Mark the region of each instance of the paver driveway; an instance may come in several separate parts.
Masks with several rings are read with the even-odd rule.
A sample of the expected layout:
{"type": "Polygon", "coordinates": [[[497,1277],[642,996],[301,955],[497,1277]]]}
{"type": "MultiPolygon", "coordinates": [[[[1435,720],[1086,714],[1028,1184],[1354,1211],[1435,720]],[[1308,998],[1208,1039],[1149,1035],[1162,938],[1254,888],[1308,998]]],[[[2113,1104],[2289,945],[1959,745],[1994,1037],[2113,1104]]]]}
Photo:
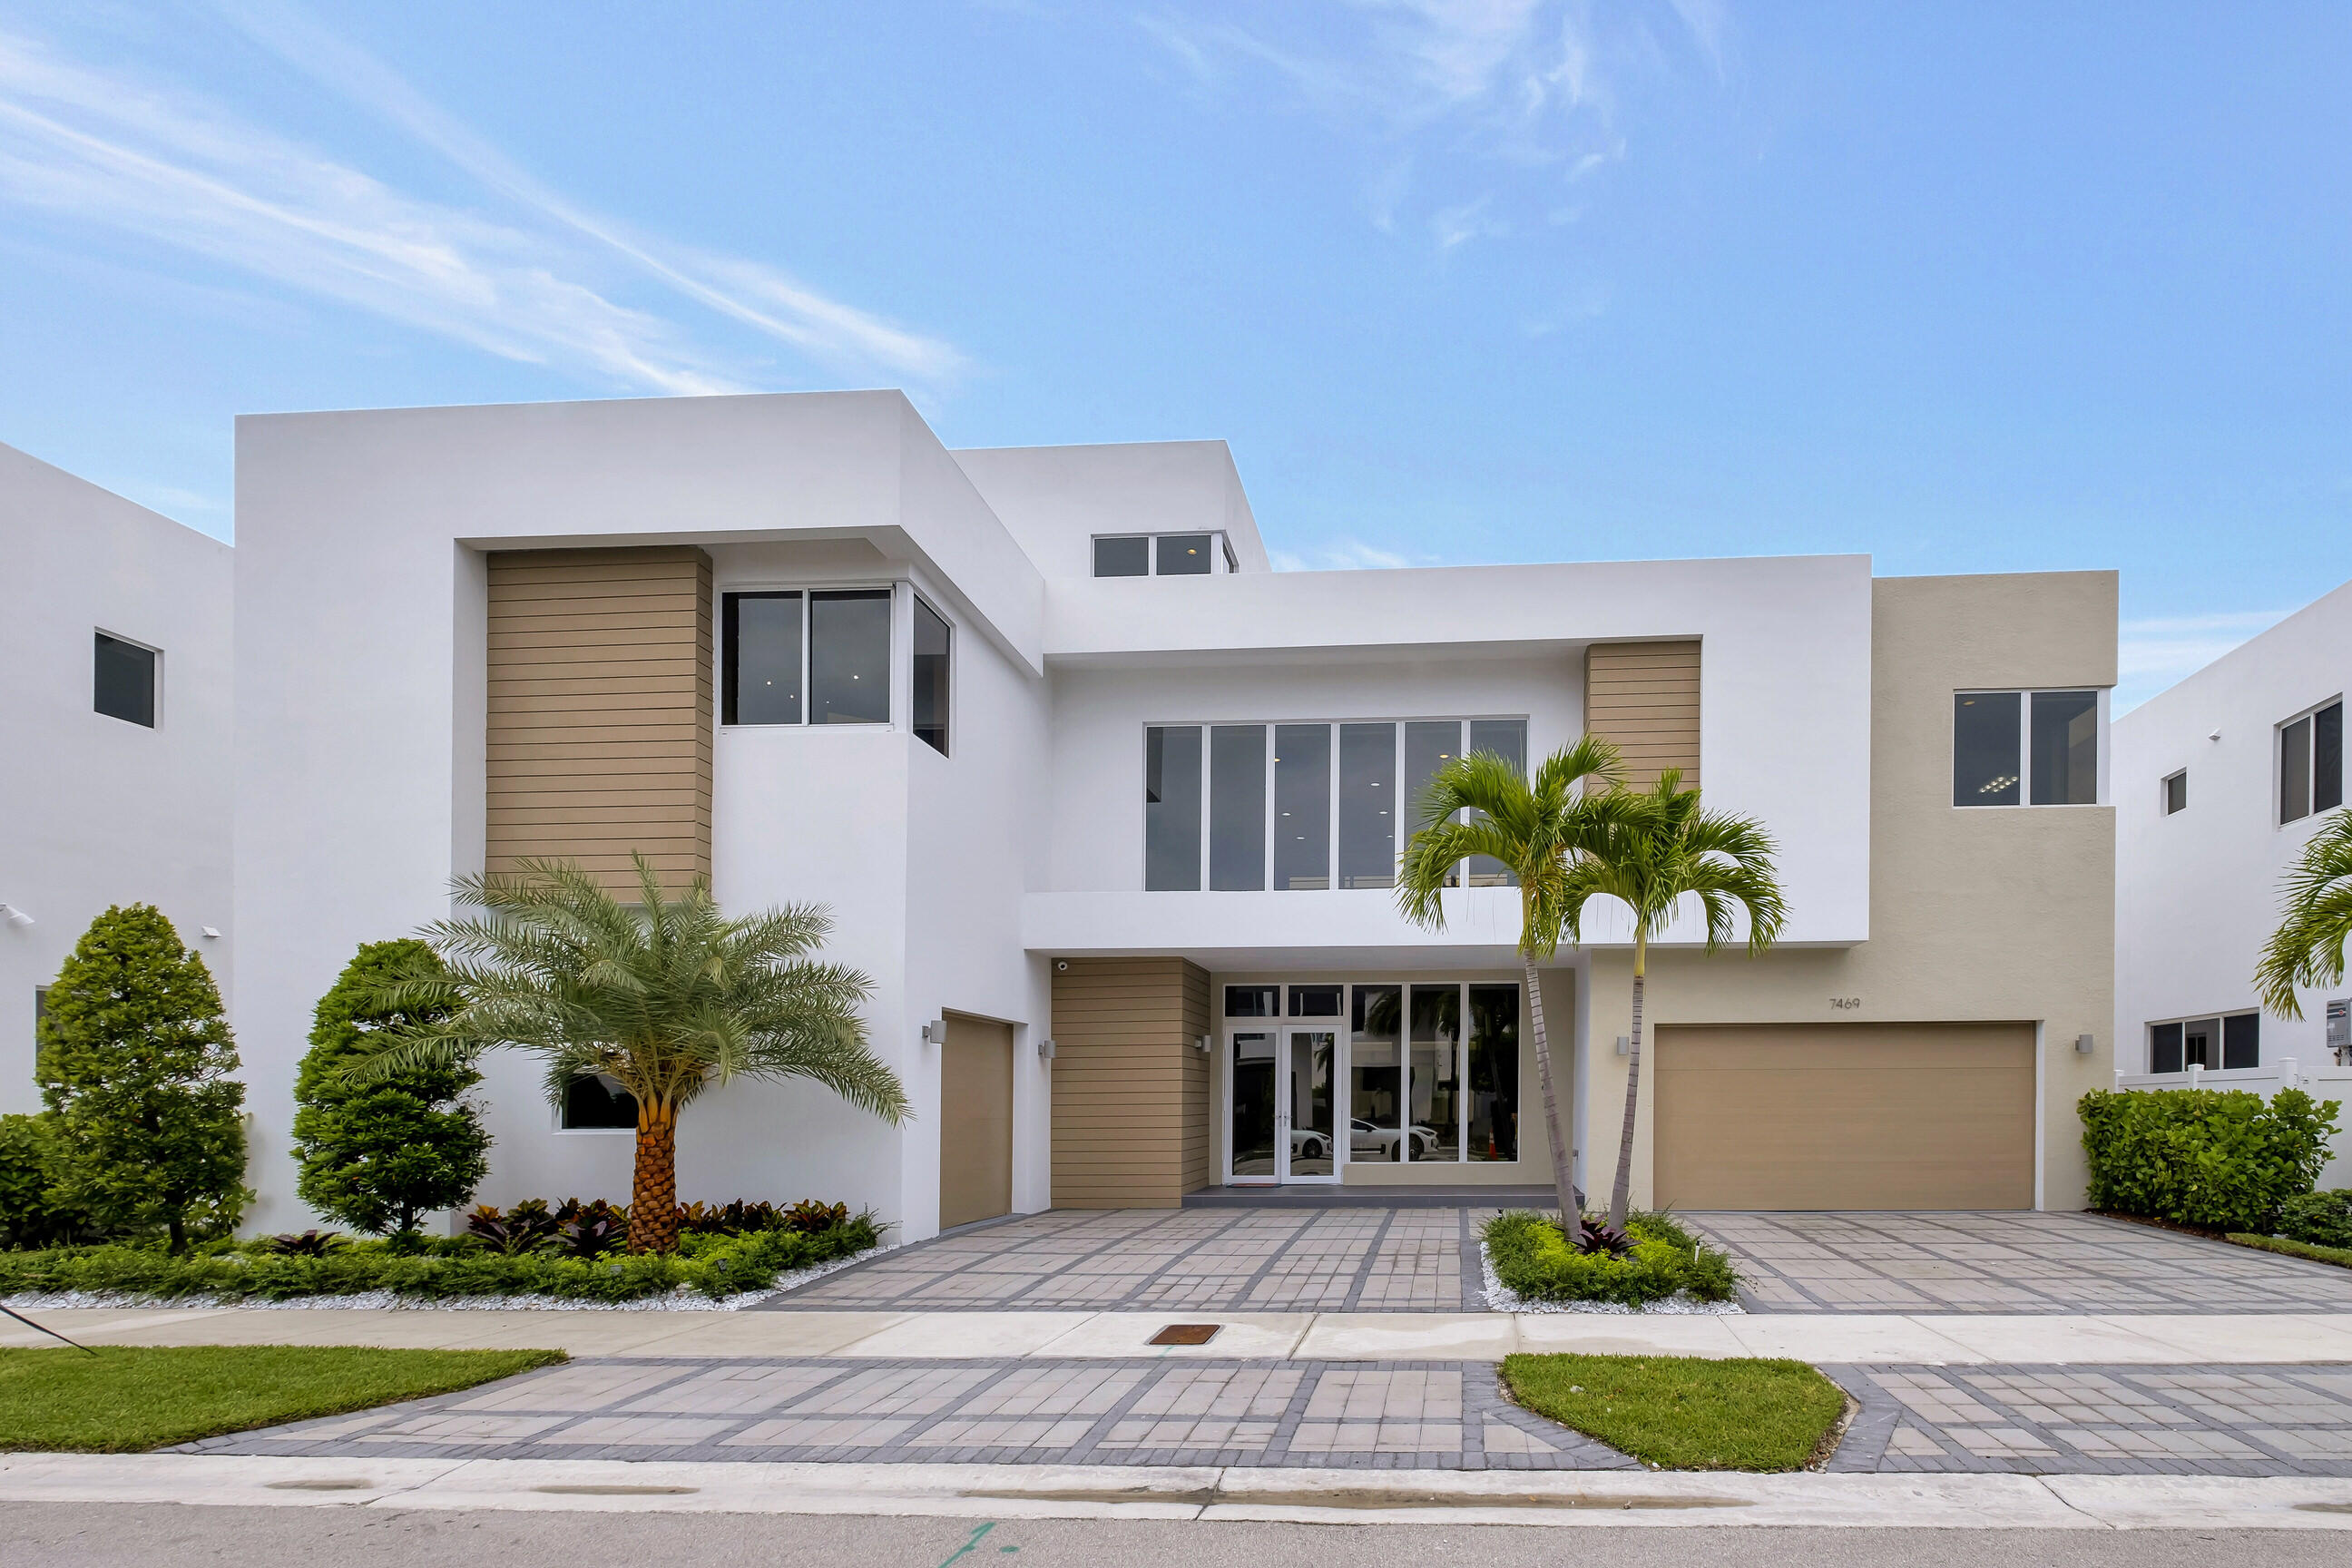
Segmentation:
{"type": "Polygon", "coordinates": [[[1730,1252],[1743,1280],[1742,1300],[1752,1310],[1781,1312],[2168,1313],[2352,1312],[2352,1271],[2090,1215],[2057,1213],[1706,1213],[1681,1216],[1730,1252]]]}

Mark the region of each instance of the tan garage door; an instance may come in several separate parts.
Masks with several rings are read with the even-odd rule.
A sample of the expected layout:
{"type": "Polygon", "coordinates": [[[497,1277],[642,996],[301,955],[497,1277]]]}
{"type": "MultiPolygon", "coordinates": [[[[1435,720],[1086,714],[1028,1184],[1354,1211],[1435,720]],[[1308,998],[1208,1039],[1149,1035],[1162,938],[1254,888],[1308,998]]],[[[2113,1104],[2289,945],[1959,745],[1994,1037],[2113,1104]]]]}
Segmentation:
{"type": "Polygon", "coordinates": [[[949,1014],[941,1062],[940,1226],[944,1228],[1005,1215],[1011,1208],[1013,1133],[1012,1030],[1008,1025],[949,1014]]]}
{"type": "Polygon", "coordinates": [[[1661,1204],[1680,1210],[2022,1209],[2033,1204],[2034,1032],[2032,1025],[1858,1025],[1670,1027],[1658,1031],[1655,1181],[1661,1204]]]}

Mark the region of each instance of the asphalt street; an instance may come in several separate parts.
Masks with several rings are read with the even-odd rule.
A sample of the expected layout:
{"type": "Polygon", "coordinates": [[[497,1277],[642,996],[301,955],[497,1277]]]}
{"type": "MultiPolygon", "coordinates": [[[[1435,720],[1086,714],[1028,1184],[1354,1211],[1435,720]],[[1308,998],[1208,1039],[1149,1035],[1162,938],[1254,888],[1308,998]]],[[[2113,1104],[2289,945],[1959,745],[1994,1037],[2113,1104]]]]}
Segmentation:
{"type": "Polygon", "coordinates": [[[1488,1568],[1750,1568],[1759,1561],[1852,1568],[2168,1568],[2230,1562],[2275,1568],[2340,1568],[2347,1542],[2338,1531],[1779,1530],[1748,1527],[1513,1528],[1501,1526],[1307,1525],[1234,1521],[1006,1521],[908,1517],[449,1512],[169,1505],[0,1503],[0,1563],[34,1568],[231,1563],[239,1568],[444,1568],[483,1563],[508,1568],[593,1568],[684,1561],[707,1568],[977,1568],[991,1562],[1005,1568],[1287,1568],[1344,1563],[1349,1568],[1419,1568],[1450,1561],[1488,1568]]]}

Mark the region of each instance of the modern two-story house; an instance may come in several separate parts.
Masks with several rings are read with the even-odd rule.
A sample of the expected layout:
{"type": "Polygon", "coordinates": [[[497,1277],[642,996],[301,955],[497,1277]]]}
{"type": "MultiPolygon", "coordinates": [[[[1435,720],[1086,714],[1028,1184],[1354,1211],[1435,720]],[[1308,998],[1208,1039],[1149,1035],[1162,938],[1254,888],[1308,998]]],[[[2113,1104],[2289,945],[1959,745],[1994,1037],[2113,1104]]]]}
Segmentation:
{"type": "MultiPolygon", "coordinates": [[[[2073,1101],[2112,1073],[2114,826],[2106,788],[2105,693],[2116,679],[2116,580],[2111,573],[1877,580],[1862,556],[1274,574],[1223,443],[949,451],[900,395],[884,392],[268,416],[237,426],[236,972],[264,1227],[300,1224],[286,1156],[290,1085],[313,1004],[356,946],[446,914],[452,875],[565,855],[623,884],[633,848],[677,884],[705,875],[730,910],[815,900],[837,921],[830,952],[872,976],[871,1037],[913,1094],[915,1119],[887,1129],[806,1086],[735,1085],[694,1105],[681,1125],[681,1192],[691,1198],[821,1194],[874,1205],[916,1237],[1011,1211],[1176,1203],[1211,1188],[1286,1184],[1495,1191],[1545,1183],[1550,1170],[1516,947],[1519,899],[1499,867],[1465,863],[1435,932],[1400,917],[1392,880],[1421,782],[1465,749],[1533,760],[1590,731],[1620,742],[1636,784],[1670,766],[1773,833],[1791,916],[1776,952],[1704,953],[1692,918],[1653,957],[1635,1195],[1684,1208],[2078,1206],[2083,1177],[2073,1101]]],[[[1577,1169],[1605,1187],[1622,1117],[1631,967],[1622,911],[1600,910],[1541,975],[1577,1169]]],[[[630,1106],[593,1080],[551,1107],[529,1062],[491,1060],[492,1200],[627,1191],[630,1106]]]]}

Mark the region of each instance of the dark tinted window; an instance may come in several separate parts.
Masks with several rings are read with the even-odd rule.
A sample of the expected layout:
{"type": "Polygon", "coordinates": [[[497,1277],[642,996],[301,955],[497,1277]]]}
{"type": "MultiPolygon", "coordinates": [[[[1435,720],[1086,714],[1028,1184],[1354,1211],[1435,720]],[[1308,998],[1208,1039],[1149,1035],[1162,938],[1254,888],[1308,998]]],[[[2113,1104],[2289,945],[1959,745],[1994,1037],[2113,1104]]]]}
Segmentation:
{"type": "Polygon", "coordinates": [[[722,722],[730,724],[796,724],[802,721],[803,595],[795,592],[730,594],[724,596],[722,610],[722,722]]]}
{"type": "Polygon", "coordinates": [[[2259,1066],[2259,1013],[2245,1013],[2222,1019],[2222,1066],[2226,1068],[2252,1068],[2259,1066]]]}
{"type": "Polygon", "coordinates": [[[1147,728],[1145,808],[1146,850],[1145,886],[1147,890],[1199,890],[1201,884],[1202,781],[1202,730],[1198,727],[1153,727],[1147,728]]]}
{"type": "Polygon", "coordinates": [[[1266,731],[1264,725],[1219,726],[1211,730],[1210,888],[1219,890],[1264,890],[1265,878],[1266,781],[1266,731]]]}
{"type": "Polygon", "coordinates": [[[1396,788],[1396,725],[1390,723],[1351,723],[1339,726],[1339,873],[1342,889],[1390,888],[1395,880],[1398,792],[1396,788]]]}
{"type": "Polygon", "coordinates": [[[912,696],[914,734],[945,756],[949,752],[950,654],[951,632],[947,621],[919,597],[914,600],[912,696]]]}
{"type": "Polygon", "coordinates": [[[566,1088],[562,1111],[562,1125],[564,1130],[593,1130],[635,1129],[637,1124],[637,1101],[624,1089],[597,1074],[575,1078],[566,1088]]]}
{"type": "Polygon", "coordinates": [[[2284,726],[2280,730],[2280,796],[2279,819],[2282,824],[2300,819],[2311,813],[2312,719],[2307,717],[2284,726]]]}
{"type": "MultiPolygon", "coordinates": [[[[1424,826],[1423,797],[1436,773],[1461,754],[1462,724],[1457,721],[1410,721],[1404,727],[1404,770],[1403,789],[1405,818],[1402,842],[1409,843],[1413,833],[1424,826]]],[[[1459,868],[1448,872],[1445,886],[1459,886],[1459,868]]]]}
{"type": "Polygon", "coordinates": [[[2337,702],[2314,714],[2313,767],[2314,774],[2314,810],[2332,810],[2344,805],[2343,780],[2343,703],[2337,702]]]}
{"type": "Polygon", "coordinates": [[[1276,730],[1274,881],[1275,889],[1320,889],[1330,886],[1331,733],[1329,725],[1276,725],[1276,730]]]}
{"type": "Polygon", "coordinates": [[[1295,1017],[1337,1017],[1341,1016],[1342,986],[1336,984],[1307,984],[1289,986],[1290,1016],[1295,1017]]]}
{"type": "Polygon", "coordinates": [[[153,651],[98,632],[95,638],[94,709],[98,713],[151,728],[155,724],[155,672],[157,657],[153,651]]]}
{"type": "Polygon", "coordinates": [[[1157,575],[1209,574],[1213,568],[1213,540],[1209,534],[1161,535],[1157,541],[1157,575]]]}
{"type": "Polygon", "coordinates": [[[2183,1026],[2176,1022],[2151,1026],[2149,1071],[2153,1073],[2172,1073],[2183,1070],[2183,1026]]]}
{"type": "Polygon", "coordinates": [[[2098,727],[2096,693],[2090,691],[2041,691],[2031,695],[2032,805],[2095,804],[2098,727]]]}
{"type": "Polygon", "coordinates": [[[1466,1158],[1471,1161],[1514,1161],[1517,1158],[1519,986],[1514,984],[1475,985],[1468,986],[1469,1006],[1466,1158]]]}
{"type": "Polygon", "coordinates": [[[1224,1012],[1228,1017],[1272,1017],[1279,1016],[1280,987],[1276,985],[1228,985],[1225,989],[1224,1012]]]}
{"type": "Polygon", "coordinates": [[[2188,800],[2188,781],[2185,770],[2168,777],[2164,782],[2164,810],[2167,815],[2176,814],[2185,809],[2188,800]]]}
{"type": "Polygon", "coordinates": [[[2021,696],[2018,692],[1959,693],[1955,698],[1953,803],[1956,806],[2006,805],[2021,804],[2021,696]]]}
{"type": "Polygon", "coordinates": [[[1093,574],[1097,577],[1120,577],[1143,576],[1149,574],[1150,540],[1141,536],[1097,539],[1094,542],[1093,574]]]}
{"type": "MultiPolygon", "coordinates": [[[[1526,721],[1516,720],[1505,721],[1472,721],[1469,725],[1468,752],[1493,754],[1511,763],[1523,776],[1527,769],[1526,721]]],[[[1501,862],[1486,856],[1473,857],[1466,864],[1468,886],[1515,886],[1517,879],[1501,862]]]]}
{"type": "Polygon", "coordinates": [[[816,723],[884,723],[889,719],[890,593],[887,589],[814,592],[810,596],[810,678],[811,721],[816,723]]]}

